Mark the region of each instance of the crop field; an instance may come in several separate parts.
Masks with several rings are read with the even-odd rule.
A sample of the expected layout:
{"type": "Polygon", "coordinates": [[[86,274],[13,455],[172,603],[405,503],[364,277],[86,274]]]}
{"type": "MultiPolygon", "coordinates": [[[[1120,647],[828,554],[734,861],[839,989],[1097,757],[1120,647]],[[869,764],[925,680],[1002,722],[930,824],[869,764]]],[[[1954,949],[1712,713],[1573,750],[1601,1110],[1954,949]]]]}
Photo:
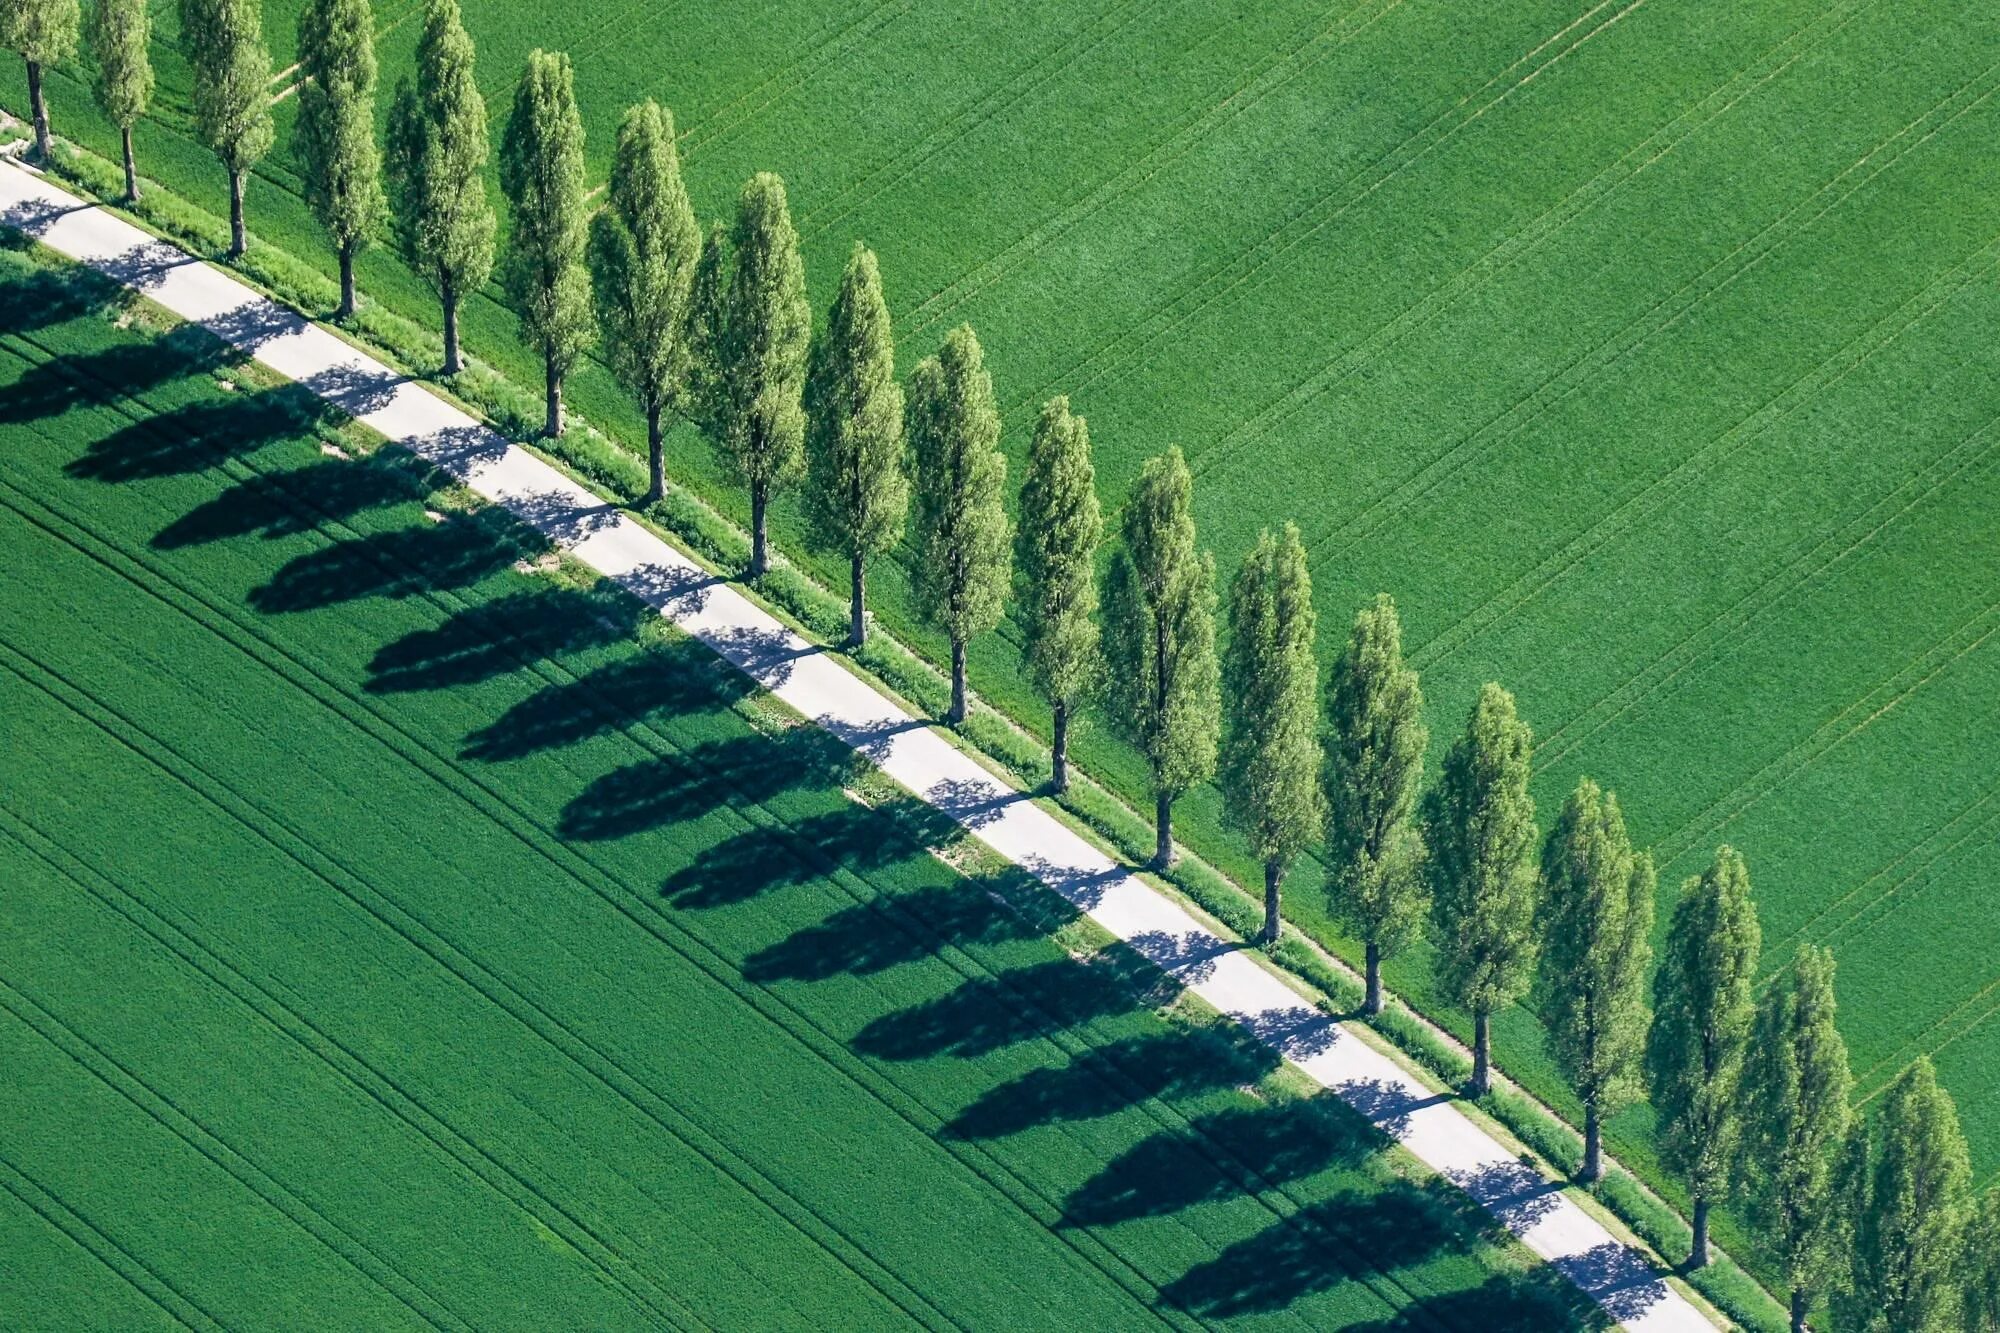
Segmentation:
{"type": "Polygon", "coordinates": [[[192,1327],[1083,1326],[1194,1325],[1536,1328],[1588,1317],[1450,1187],[1410,1175],[1338,1102],[1306,1099],[1252,1047],[1161,990],[1158,972],[1092,945],[1053,896],[954,853],[938,827],[871,781],[830,737],[787,721],[712,655],[547,559],[504,515],[471,509],[406,454],[333,457],[359,448],[297,389],[264,382],[191,329],[165,330],[78,270],[0,250],[0,537],[13,557],[0,608],[0,880],[7,884],[0,968],[0,1302],[9,1326],[192,1327]]]}
{"type": "MultiPolygon", "coordinates": [[[[490,0],[466,6],[496,124],[529,48],[570,51],[599,178],[623,107],[650,94],[675,110],[697,209],[721,216],[752,169],[786,177],[819,309],[854,237],[878,250],[906,366],[962,319],[985,341],[1017,468],[1035,404],[1061,391],[1090,419],[1105,500],[1115,507],[1146,457],[1177,441],[1192,458],[1202,534],[1227,570],[1265,524],[1295,518],[1312,546],[1325,654],[1336,652],[1351,608],[1379,589],[1396,595],[1440,751],[1485,679],[1509,684],[1538,733],[1538,798],[1548,812],[1584,773],[1618,790],[1637,838],[1661,856],[1663,900],[1726,839],[1749,857],[1772,967],[1809,939],[1837,950],[1843,1023],[1866,1096],[1927,1051],[1958,1098],[1981,1182],[2000,1180],[2000,774],[2000,388],[1990,360],[2000,325],[2000,10],[1968,0],[1509,0],[1037,2],[558,6],[490,0]]],[[[219,208],[221,173],[186,137],[185,75],[159,7],[160,106],[139,135],[144,166],[176,190],[219,208]]],[[[302,207],[282,140],[251,192],[252,230],[328,267],[302,207]]],[[[974,649],[974,685],[1015,715],[1035,721],[1010,627],[974,649]]],[[[1566,1105],[1525,1010],[1499,1023],[1501,1063],[1566,1105]]],[[[504,308],[487,298],[467,326],[473,352],[536,381],[504,308]]],[[[686,428],[670,440],[673,474],[734,514],[744,507],[686,428]]],[[[1247,868],[1210,791],[1186,801],[1185,836],[1230,869],[1247,868]]],[[[430,298],[393,255],[377,250],[362,275],[376,299],[427,318],[430,298]]],[[[73,70],[55,82],[57,127],[105,151],[114,145],[73,70]]],[[[386,82],[409,66],[415,5],[378,5],[386,82]]],[[[1078,743],[1083,763],[1130,791],[1135,759],[1097,726],[1078,743]]],[[[581,409],[631,435],[635,417],[601,371],[579,377],[581,409]]],[[[898,570],[873,582],[882,617],[926,646],[898,570]]],[[[1435,1013],[1420,952],[1392,964],[1391,985],[1435,1013]]],[[[297,4],[266,7],[277,66],[289,64],[297,4]]],[[[1645,1159],[1645,1111],[1611,1125],[1615,1149],[1645,1159]]],[[[1307,874],[1290,897],[1294,920],[1326,933],[1307,874]]],[[[21,106],[20,70],[6,68],[0,101],[21,106]]]]}

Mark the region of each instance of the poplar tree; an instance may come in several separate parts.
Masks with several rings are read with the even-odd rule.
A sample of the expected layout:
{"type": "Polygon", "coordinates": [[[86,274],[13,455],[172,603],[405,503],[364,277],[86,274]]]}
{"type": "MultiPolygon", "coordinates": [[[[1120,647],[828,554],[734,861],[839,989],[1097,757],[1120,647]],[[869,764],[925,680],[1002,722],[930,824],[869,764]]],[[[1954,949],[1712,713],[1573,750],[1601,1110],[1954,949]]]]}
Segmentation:
{"type": "Polygon", "coordinates": [[[1655,1012],[1647,1050],[1651,1095],[1663,1163],[1686,1178],[1693,1207],[1693,1237],[1687,1267],[1696,1270],[1709,1262],[1709,1213],[1714,1202],[1725,1195],[1734,1168],[1743,1121],[1740,1082],[1754,1020],[1752,986],[1757,969],[1761,936],[1743,857],[1724,845],[1703,875],[1687,880],[1673,914],[1660,967],[1654,979],[1655,1012]]]}
{"type": "Polygon", "coordinates": [[[1844,1283],[1853,1233],[1853,1218],[1842,1183],[1842,1159],[1850,1140],[1852,1079],[1846,1047],[1835,1025],[1834,960],[1829,951],[1806,943],[1765,993],[1758,1007],[1743,1089],[1747,1107],[1739,1186],[1746,1213],[1768,1240],[1786,1283],[1793,1332],[1804,1333],[1813,1303],[1844,1283]]]}
{"type": "Polygon", "coordinates": [[[806,507],[820,544],[848,556],[850,567],[850,646],[860,648],[866,637],[865,589],[866,559],[890,550],[903,534],[910,492],[905,470],[904,395],[895,374],[892,331],[875,255],[858,241],[853,248],[811,365],[806,387],[808,467],[806,507]]]}
{"type": "Polygon", "coordinates": [[[1968,1150],[1951,1097],[1938,1083],[1929,1056],[1922,1056],[1901,1075],[1887,1093],[1874,1131],[1879,1143],[1855,1249],[1855,1310],[1867,1313],[1869,1328],[1898,1333],[1945,1333],[1961,1326],[1963,1258],[1966,1228],[1972,1216],[1971,1177],[1968,1150]]]}
{"type": "Polygon", "coordinates": [[[1021,618],[1031,679],[1053,708],[1051,790],[1059,794],[1068,788],[1068,735],[1072,712],[1097,675],[1100,641],[1095,561],[1103,526],[1086,419],[1071,413],[1068,398],[1059,395],[1044,404],[1031,439],[1027,475],[1020,498],[1019,561],[1022,574],[1021,618]]]}
{"type": "Polygon", "coordinates": [[[531,51],[519,82],[502,140],[500,168],[502,187],[513,208],[513,224],[502,272],[503,283],[519,308],[525,340],[544,358],[546,387],[545,436],[557,439],[564,431],[562,380],[590,344],[593,328],[589,277],[585,263],[589,229],[584,178],[584,132],[575,99],[572,65],[566,53],[531,51]]]}
{"type": "Polygon", "coordinates": [[[50,130],[43,88],[43,67],[68,59],[76,47],[81,19],[79,0],[7,0],[0,8],[0,47],[20,53],[25,61],[37,158],[45,164],[51,160],[50,130]]]}
{"type": "Polygon", "coordinates": [[[1265,884],[1262,941],[1270,945],[1280,938],[1280,886],[1291,859],[1324,834],[1326,809],[1318,779],[1322,759],[1317,708],[1319,687],[1314,644],[1316,626],[1307,556],[1296,526],[1288,521],[1277,538],[1265,528],[1233,583],[1230,605],[1231,639],[1224,672],[1231,704],[1222,755],[1223,789],[1233,812],[1263,863],[1265,884]]]}
{"type": "Polygon", "coordinates": [[[914,574],[917,595],[925,617],[948,636],[951,650],[951,702],[945,720],[954,726],[966,718],[966,647],[970,639],[998,624],[1011,575],[1008,522],[1004,507],[1005,458],[997,449],[1001,423],[980,345],[969,325],[960,325],[948,334],[938,354],[924,359],[912,374],[908,398],[909,429],[920,554],[914,574]]]}
{"type": "Polygon", "coordinates": [[[1538,951],[1535,923],[1539,885],[1535,857],[1539,837],[1530,785],[1531,730],[1517,715],[1513,696],[1496,683],[1487,683],[1476,700],[1465,732],[1448,750],[1438,780],[1424,801],[1422,819],[1439,981],[1447,997],[1473,1014],[1473,1070],[1468,1090],[1475,1097],[1490,1091],[1491,1067],[1490,1015],[1524,996],[1532,982],[1538,951]]]}
{"type": "Polygon", "coordinates": [[[687,375],[690,296],[701,249],[701,235],[681,177],[671,113],[649,100],[629,109],[620,126],[608,190],[608,206],[593,218],[591,254],[609,363],[615,375],[639,401],[647,420],[649,484],[642,503],[660,498],[664,492],[662,413],[680,392],[687,375]]]}
{"type": "Polygon", "coordinates": [[[400,81],[392,111],[389,140],[389,181],[400,242],[439,293],[443,313],[444,374],[455,374],[463,368],[459,342],[458,314],[461,298],[484,284],[492,266],[495,222],[482,171],[490,152],[485,107],[474,77],[475,46],[463,27],[457,0],[426,0],[425,26],[417,47],[417,82],[400,81]]]}
{"type": "Polygon", "coordinates": [[[1585,778],[1568,799],[1546,843],[1543,860],[1543,968],[1552,1051],[1586,1108],[1585,1155],[1578,1179],[1590,1183],[1602,1178],[1601,1127],[1603,1119],[1624,1105],[1638,1090],[1637,1068],[1647,1028],[1645,982],[1651,954],[1649,936],[1653,918],[1654,872],[1650,854],[1634,853],[1615,797],[1585,778]]]}
{"type": "Polygon", "coordinates": [[[735,473],[750,490],[753,544],[748,576],[757,578],[768,570],[767,510],[771,492],[801,471],[805,419],[801,402],[812,326],[796,232],[790,217],[783,182],[772,172],[755,174],[742,190],[731,245],[733,263],[717,333],[717,382],[724,451],[735,473]]]}
{"type": "Polygon", "coordinates": [[[89,34],[95,62],[94,93],[101,111],[120,129],[127,204],[137,203],[140,194],[133,145],[133,127],[147,108],[155,83],[149,54],[150,22],[147,0],[98,0],[92,11],[89,34]]]}
{"type": "Polygon", "coordinates": [[[1964,1250],[1965,1265],[1964,1296],[1966,1307],[1966,1326],[1970,1333],[2000,1333],[2000,1190],[1989,1189],[1969,1233],[1964,1250]]]}
{"type": "Polygon", "coordinates": [[[229,174],[231,235],[228,257],[241,257],[247,246],[243,196],[247,172],[271,148],[274,137],[269,88],[272,71],[261,29],[261,0],[180,0],[181,46],[192,72],[194,119],[197,136],[216,155],[229,174]]]}
{"type": "Polygon", "coordinates": [[[1392,598],[1381,593],[1358,613],[1348,642],[1334,668],[1328,698],[1330,727],[1326,773],[1329,843],[1333,866],[1329,884],[1332,915],[1365,944],[1366,1013],[1379,1014],[1383,1006],[1381,964],[1419,933],[1431,906],[1422,870],[1424,844],[1413,820],[1429,733],[1422,719],[1422,696],[1416,672],[1403,664],[1398,616],[1392,598]]]}
{"type": "Polygon", "coordinates": [[[726,300],[728,230],[720,220],[711,221],[704,236],[691,285],[686,331],[686,368],[673,400],[678,413],[695,423],[709,437],[720,445],[724,432],[721,368],[721,338],[726,300]]]}
{"type": "Polygon", "coordinates": [[[1123,548],[1112,564],[1107,587],[1106,644],[1113,710],[1123,728],[1146,758],[1156,809],[1155,867],[1164,870],[1173,863],[1172,806],[1177,798],[1215,773],[1219,727],[1219,670],[1214,639],[1215,577],[1213,557],[1196,549],[1192,504],[1192,479],[1178,445],[1146,463],[1123,516],[1123,548]]]}
{"type": "Polygon", "coordinates": [[[354,259],[386,211],[381,180],[381,156],[375,139],[374,102],[377,68],[373,42],[373,20],[368,0],[311,0],[299,19],[300,91],[296,141],[302,162],[307,202],[333,243],[339,263],[341,296],[336,318],[351,317],[356,305],[354,259]]]}

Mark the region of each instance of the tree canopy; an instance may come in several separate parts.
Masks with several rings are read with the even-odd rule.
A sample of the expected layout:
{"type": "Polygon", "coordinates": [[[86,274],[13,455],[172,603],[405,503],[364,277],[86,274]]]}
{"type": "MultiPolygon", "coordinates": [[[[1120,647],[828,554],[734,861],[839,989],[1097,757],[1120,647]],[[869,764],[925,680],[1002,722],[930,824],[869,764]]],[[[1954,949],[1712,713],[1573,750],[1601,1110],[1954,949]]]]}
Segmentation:
{"type": "Polygon", "coordinates": [[[546,435],[559,436],[563,431],[562,380],[590,344],[595,329],[586,261],[589,230],[584,171],[584,131],[574,95],[573,71],[566,53],[532,51],[518,83],[503,135],[500,162],[501,184],[513,207],[513,224],[501,277],[519,312],[526,340],[543,356],[546,378],[546,435]]]}

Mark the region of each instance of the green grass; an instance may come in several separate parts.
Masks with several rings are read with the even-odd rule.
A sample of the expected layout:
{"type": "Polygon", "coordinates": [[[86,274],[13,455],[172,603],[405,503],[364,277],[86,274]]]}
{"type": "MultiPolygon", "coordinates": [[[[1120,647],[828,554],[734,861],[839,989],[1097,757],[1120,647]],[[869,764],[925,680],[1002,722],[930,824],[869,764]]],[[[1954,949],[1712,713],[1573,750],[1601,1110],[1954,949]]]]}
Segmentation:
{"type": "MultiPolygon", "coordinates": [[[[950,6],[773,2],[751,10],[474,6],[469,14],[494,115],[530,47],[570,50],[599,176],[623,106],[651,94],[676,109],[697,208],[719,215],[750,170],[778,169],[789,181],[817,305],[856,235],[878,249],[907,364],[961,318],[978,326],[997,380],[1017,469],[1034,403],[1064,390],[1091,419],[1106,499],[1116,505],[1144,457],[1177,440],[1194,460],[1201,528],[1226,569],[1266,523],[1296,517],[1311,541],[1329,655],[1352,607],[1380,588],[1396,594],[1441,747],[1487,678],[1510,684],[1540,736],[1538,798],[1548,811],[1584,772],[1619,791],[1638,838],[1662,854],[1662,921],[1678,886],[1726,838],[1749,857],[1775,966],[1804,938],[1836,947],[1845,1027],[1867,1093],[1928,1051],[1961,1103],[1981,1180],[2000,1179],[2000,990],[1995,989],[1993,745],[1996,389],[1985,358],[2000,322],[1993,279],[2000,15],[1967,0],[1920,6],[1844,0],[1727,4],[1194,3],[950,6]]],[[[163,44],[161,112],[140,134],[148,170],[212,208],[222,199],[220,172],[185,139],[185,74],[163,44]]],[[[328,269],[281,148],[251,193],[254,229],[328,269]]],[[[1039,727],[1010,626],[975,648],[973,682],[997,705],[1039,727]]],[[[1540,1097],[1574,1111],[1524,1009],[1497,1023],[1501,1063],[1540,1097]]],[[[1253,870],[1207,790],[1185,801],[1178,827],[1191,844],[1239,877],[1253,870]]],[[[489,296],[470,313],[468,343],[503,371],[537,382],[504,309],[489,296]]],[[[733,517],[745,504],[685,429],[671,439],[672,472],[733,517]]],[[[1077,738],[1080,761],[1129,796],[1140,784],[1135,758],[1098,724],[1077,738]]],[[[364,265],[364,286],[386,306],[428,319],[422,286],[379,250],[364,265]]],[[[103,151],[115,142],[69,75],[56,80],[57,125],[103,151]]],[[[897,568],[870,582],[885,622],[935,656],[897,568]]],[[[1464,1035],[1417,951],[1389,968],[1396,990],[1464,1035]]],[[[580,408],[633,439],[635,414],[598,370],[576,380],[580,408]]],[[[1293,878],[1291,918],[1350,958],[1357,951],[1327,925],[1310,866],[1293,878]]],[[[1614,1150],[1656,1179],[1643,1107],[1609,1126],[1614,1150]]],[[[405,69],[416,35],[403,3],[382,6],[384,69],[405,69]]],[[[296,6],[267,7],[277,65],[288,64],[296,6]]],[[[780,539],[799,552],[797,516],[779,513],[780,539]]],[[[19,70],[6,70],[0,100],[19,107],[19,70]]]]}
{"type": "Polygon", "coordinates": [[[1303,1100],[1257,1049],[1169,994],[1156,971],[1100,944],[1052,895],[957,846],[950,869],[926,845],[954,846],[940,818],[888,789],[829,737],[791,721],[710,654],[559,563],[535,573],[536,541],[394,449],[343,460],[365,443],[190,329],[169,331],[77,270],[0,250],[0,538],[16,558],[0,604],[0,864],[8,945],[0,975],[0,1226],[8,1251],[0,1292],[14,1326],[653,1326],[1125,1326],[1202,1321],[1280,1326],[1545,1327],[1589,1316],[1450,1187],[1419,1178],[1332,1099],[1303,1100]]]}

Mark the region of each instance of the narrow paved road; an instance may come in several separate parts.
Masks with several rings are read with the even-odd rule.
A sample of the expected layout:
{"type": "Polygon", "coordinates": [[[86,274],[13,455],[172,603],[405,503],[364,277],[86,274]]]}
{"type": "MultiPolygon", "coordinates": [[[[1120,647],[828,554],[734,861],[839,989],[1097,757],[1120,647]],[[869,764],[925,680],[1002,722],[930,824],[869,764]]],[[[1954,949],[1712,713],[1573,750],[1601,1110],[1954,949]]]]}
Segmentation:
{"type": "Polygon", "coordinates": [[[1547,1177],[1525,1166],[1460,1110],[1339,1023],[1308,1006],[1237,941],[1217,938],[1177,904],[992,775],[924,721],[912,716],[683,554],[547,463],[510,443],[431,392],[207,264],[10,162],[0,166],[0,221],[122,282],[316,392],[378,432],[460,477],[477,494],[505,506],[589,566],[632,592],[1006,857],[1025,868],[1357,1109],[1431,1168],[1462,1187],[1629,1330],[1711,1332],[1714,1326],[1644,1256],[1617,1240],[1547,1177]]]}

